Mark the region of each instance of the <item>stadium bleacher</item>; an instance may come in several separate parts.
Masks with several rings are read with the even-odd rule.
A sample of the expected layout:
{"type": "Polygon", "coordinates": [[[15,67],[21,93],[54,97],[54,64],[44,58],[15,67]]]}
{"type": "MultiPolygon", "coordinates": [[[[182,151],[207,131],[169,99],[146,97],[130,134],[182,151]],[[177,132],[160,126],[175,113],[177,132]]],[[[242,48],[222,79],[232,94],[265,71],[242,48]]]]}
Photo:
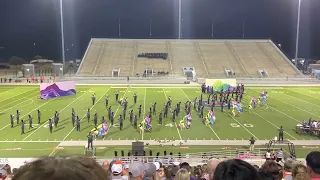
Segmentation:
{"type": "Polygon", "coordinates": [[[142,73],[147,69],[151,69],[155,71],[161,71],[168,72],[172,75],[183,76],[183,67],[192,67],[196,70],[197,77],[226,77],[225,70],[231,70],[238,77],[260,77],[259,71],[265,72],[265,77],[293,77],[301,74],[282,53],[271,40],[182,40],[144,39],[140,40],[134,39],[92,39],[85,54],[81,65],[77,73],[80,76],[112,76],[112,69],[120,69],[120,76],[134,76],[138,73],[142,73]],[[168,53],[167,59],[161,58],[137,58],[140,53],[168,53]]]}

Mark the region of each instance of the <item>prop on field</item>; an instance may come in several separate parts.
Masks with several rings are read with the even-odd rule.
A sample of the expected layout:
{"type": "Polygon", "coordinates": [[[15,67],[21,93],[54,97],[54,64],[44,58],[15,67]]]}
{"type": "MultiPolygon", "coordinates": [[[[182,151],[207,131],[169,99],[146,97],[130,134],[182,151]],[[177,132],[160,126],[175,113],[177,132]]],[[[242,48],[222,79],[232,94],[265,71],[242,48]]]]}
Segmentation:
{"type": "Polygon", "coordinates": [[[215,118],[214,111],[209,110],[209,111],[205,119],[205,125],[209,125],[209,123],[212,125],[214,125],[215,121],[215,118]]]}
{"type": "Polygon", "coordinates": [[[120,98],[118,102],[120,105],[124,105],[125,101],[126,103],[126,98],[120,98]]]}
{"type": "Polygon", "coordinates": [[[191,114],[186,115],[182,120],[181,120],[179,125],[180,127],[180,129],[189,129],[191,127],[191,123],[192,119],[191,114]]]}
{"type": "Polygon", "coordinates": [[[145,117],[141,122],[139,125],[140,134],[144,132],[145,130],[149,132],[153,131],[152,130],[152,127],[150,118],[147,116],[145,116],[145,117]]]}
{"type": "Polygon", "coordinates": [[[243,112],[243,110],[241,104],[236,101],[233,100],[232,103],[233,109],[232,110],[233,116],[236,116],[238,114],[242,114],[243,112]]]}
{"type": "Polygon", "coordinates": [[[99,125],[95,128],[94,127],[91,131],[95,137],[101,138],[105,136],[109,128],[108,124],[105,122],[104,123],[99,125]]]}

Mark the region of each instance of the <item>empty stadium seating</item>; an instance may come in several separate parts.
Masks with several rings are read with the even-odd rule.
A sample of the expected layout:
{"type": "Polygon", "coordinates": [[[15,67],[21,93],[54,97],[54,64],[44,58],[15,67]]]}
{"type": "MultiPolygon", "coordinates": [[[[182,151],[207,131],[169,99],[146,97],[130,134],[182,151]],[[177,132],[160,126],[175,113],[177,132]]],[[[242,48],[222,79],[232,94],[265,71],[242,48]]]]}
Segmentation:
{"type": "Polygon", "coordinates": [[[138,73],[141,74],[147,69],[152,69],[155,71],[162,71],[167,72],[171,75],[183,76],[183,67],[194,67],[198,77],[226,77],[225,70],[232,70],[237,77],[259,77],[259,71],[262,70],[267,72],[268,77],[280,77],[293,76],[300,74],[280,52],[272,42],[268,40],[180,40],[148,39],[92,39],[77,74],[81,76],[112,76],[112,69],[120,69],[120,76],[133,76],[138,73]],[[167,59],[157,58],[140,58],[136,56],[141,53],[168,53],[167,59]]]}

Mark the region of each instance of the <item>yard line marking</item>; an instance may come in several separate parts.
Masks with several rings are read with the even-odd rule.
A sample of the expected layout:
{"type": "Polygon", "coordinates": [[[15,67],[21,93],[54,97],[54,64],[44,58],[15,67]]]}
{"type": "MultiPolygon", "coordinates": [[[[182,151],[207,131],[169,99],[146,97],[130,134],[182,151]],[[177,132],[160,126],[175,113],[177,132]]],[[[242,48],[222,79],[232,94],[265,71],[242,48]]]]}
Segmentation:
{"type": "MultiPolygon", "coordinates": [[[[177,123],[175,122],[176,129],[178,133],[180,139],[182,142],[182,138],[179,130],[178,127],[177,123]]],[[[165,96],[166,102],[168,101],[168,98],[164,89],[165,88],[161,88],[163,89],[163,92],[165,96]]]]}
{"type": "MultiPolygon", "coordinates": [[[[78,97],[71,102],[66,106],[64,106],[64,108],[59,111],[59,114],[68,107],[81,97],[87,93],[84,93],[78,97]]],[[[45,121],[42,125],[35,130],[31,132],[28,136],[23,139],[22,141],[26,140],[26,139],[36,132],[43,126],[47,124],[45,121]]],[[[51,117],[51,118],[52,119],[54,116],[51,117]]]]}
{"type": "Polygon", "coordinates": [[[38,88],[35,88],[28,91],[25,91],[16,95],[12,96],[1,101],[0,102],[2,102],[6,100],[10,99],[19,95],[32,91],[38,88]]]}
{"type": "Polygon", "coordinates": [[[12,124],[7,124],[7,125],[1,128],[0,131],[4,129],[10,125],[12,124]]]}
{"type": "MultiPolygon", "coordinates": [[[[320,117],[319,115],[317,115],[305,110],[291,104],[284,101],[282,101],[276,98],[272,97],[269,95],[267,96],[269,97],[276,100],[284,103],[288,105],[301,110],[313,115],[317,117],[320,117]]],[[[257,92],[259,91],[254,91],[257,92]]]]}
{"type": "MultiPolygon", "coordinates": [[[[218,139],[219,141],[220,139],[220,138],[210,125],[209,126],[209,127],[218,139]]],[[[188,100],[191,101],[192,101],[188,96],[183,90],[184,89],[180,88],[183,93],[185,96],[185,98],[186,96],[188,100]]]]}
{"type": "MultiPolygon", "coordinates": [[[[26,114],[22,116],[21,116],[20,120],[21,119],[29,114],[34,111],[38,109],[48,103],[54,100],[55,99],[50,99],[50,100],[41,105],[36,108],[32,110],[26,114]]],[[[10,122],[9,124],[5,126],[5,127],[0,129],[0,131],[4,129],[6,127],[10,125],[10,122]]]]}
{"type": "MultiPolygon", "coordinates": [[[[95,108],[96,103],[97,105],[99,101],[104,97],[105,97],[105,94],[111,89],[109,88],[98,100],[92,107],[91,105],[90,112],[93,108],[94,106],[95,108]]],[[[72,128],[68,134],[64,137],[62,141],[63,141],[72,133],[76,126],[72,128]]],[[[80,124],[81,122],[86,116],[86,112],[83,117],[80,119],[80,124]]],[[[88,92],[89,92],[90,88],[87,92],[83,93],[86,94],[88,92]]]]}
{"type": "Polygon", "coordinates": [[[11,88],[7,90],[0,92],[0,94],[11,91],[12,90],[17,89],[15,87],[13,88],[11,88]]]}
{"type": "MultiPolygon", "coordinates": [[[[96,103],[97,105],[99,101],[104,97],[106,96],[104,95],[108,93],[107,92],[111,89],[109,88],[98,100],[92,107],[91,105],[90,112],[93,108],[94,106],[95,108],[96,103]]],[[[64,140],[72,133],[76,126],[72,128],[68,134],[64,137],[62,141],[66,141],[64,140]]],[[[62,143],[59,143],[49,155],[49,157],[53,155],[53,154],[60,145],[62,143]]],[[[86,116],[86,112],[83,117],[80,119],[80,124],[81,122],[86,116]]],[[[84,93],[85,94],[91,90],[92,88],[89,89],[89,90],[84,93]]]]}
{"type": "Polygon", "coordinates": [[[1,113],[2,113],[17,106],[25,102],[30,100],[31,99],[31,103],[29,103],[23,106],[19,106],[18,108],[24,107],[29,105],[29,104],[33,103],[33,98],[26,98],[28,99],[26,100],[25,100],[13,106],[11,106],[11,107],[4,110],[0,112],[1,113]]]}
{"type": "MultiPolygon", "coordinates": [[[[144,100],[144,117],[145,115],[146,101],[146,89],[145,87],[144,100]]],[[[144,140],[144,131],[142,131],[142,140],[144,140]]]]}
{"type": "MultiPolygon", "coordinates": [[[[21,99],[17,99],[17,100],[12,101],[2,106],[0,106],[0,109],[3,107],[7,106],[17,101],[21,101],[21,99]]],[[[28,95],[27,96],[22,98],[23,99],[28,99],[26,100],[25,100],[19,103],[12,107],[8,108],[9,109],[14,107],[17,106],[17,105],[22,103],[30,99],[32,99],[30,98],[25,98],[30,96],[31,95],[28,95]]],[[[32,98],[39,97],[39,92],[37,92],[37,95],[31,98],[34,99],[32,98]]],[[[32,95],[36,93],[32,93],[30,94],[32,95]]],[[[7,110],[8,109],[4,110],[3,112],[7,110]]]]}
{"type": "MultiPolygon", "coordinates": [[[[309,102],[299,98],[297,98],[293,96],[286,94],[283,95],[289,96],[295,99],[305,102],[309,104],[313,104],[312,105],[320,107],[319,105],[309,102]]],[[[291,91],[294,92],[296,91],[291,91]]]]}
{"type": "Polygon", "coordinates": [[[210,125],[208,125],[209,127],[218,139],[219,141],[220,139],[218,135],[217,135],[215,131],[214,131],[210,125]]]}
{"type": "Polygon", "coordinates": [[[245,127],[237,120],[231,115],[228,113],[226,114],[228,115],[234,120],[241,126],[249,133],[257,140],[259,140],[254,134],[245,127]]]}
{"type": "MultiPolygon", "coordinates": [[[[119,107],[122,105],[119,104],[116,111],[115,110],[114,117],[116,117],[117,111],[118,113],[119,107]]],[[[105,135],[106,138],[107,134],[110,130],[112,126],[109,126],[109,128],[105,135]]],[[[126,90],[126,91],[123,96],[122,98],[124,98],[128,90],[128,86],[126,90]]],[[[111,88],[112,87],[108,88],[111,89],[111,88]]],[[[109,91],[109,90],[108,89],[108,91],[109,91]]]]}
{"type": "Polygon", "coordinates": [[[304,90],[308,90],[308,93],[304,94],[300,92],[291,90],[292,89],[287,89],[287,90],[298,93],[303,95],[308,96],[312,98],[318,99],[320,99],[315,96],[311,96],[307,94],[314,94],[316,93],[312,93],[310,92],[314,92],[308,89],[302,89],[304,90]]]}
{"type": "MultiPolygon", "coordinates": [[[[274,124],[273,123],[269,121],[265,118],[253,111],[252,112],[258,116],[266,121],[275,127],[279,129],[279,127],[274,124]]],[[[297,139],[285,131],[284,132],[284,133],[296,140],[297,140],[297,139]]]]}

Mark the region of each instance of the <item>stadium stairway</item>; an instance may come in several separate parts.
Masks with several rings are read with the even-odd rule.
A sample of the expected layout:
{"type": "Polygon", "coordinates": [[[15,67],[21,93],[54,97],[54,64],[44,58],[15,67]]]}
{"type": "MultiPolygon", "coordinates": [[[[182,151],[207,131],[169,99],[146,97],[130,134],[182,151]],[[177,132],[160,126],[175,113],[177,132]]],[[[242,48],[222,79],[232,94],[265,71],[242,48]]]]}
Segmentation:
{"type": "Polygon", "coordinates": [[[234,72],[239,76],[245,76],[246,73],[244,69],[230,52],[225,42],[213,42],[205,40],[198,40],[197,42],[200,48],[198,49],[201,51],[207,66],[209,70],[209,74],[212,76],[225,76],[225,69],[230,69],[234,72]]]}
{"type": "Polygon", "coordinates": [[[245,66],[247,71],[249,75],[254,77],[258,75],[258,70],[266,70],[269,75],[269,77],[273,77],[281,75],[281,73],[275,64],[271,63],[269,59],[258,47],[255,43],[239,41],[240,42],[231,42],[230,44],[239,58],[239,59],[244,66],[245,66]]]}
{"type": "Polygon", "coordinates": [[[78,73],[81,75],[88,76],[92,75],[97,63],[97,61],[100,55],[104,45],[103,46],[104,42],[103,40],[92,39],[91,45],[89,45],[87,52],[84,57],[83,62],[80,68],[78,73]]]}
{"type": "Polygon", "coordinates": [[[268,42],[257,42],[258,46],[262,49],[269,58],[269,59],[273,60],[273,61],[277,66],[281,67],[281,70],[286,74],[289,76],[294,76],[298,74],[294,68],[288,63],[292,63],[290,62],[289,62],[282,56],[281,55],[276,49],[272,43],[268,42]]]}
{"type": "Polygon", "coordinates": [[[202,62],[202,58],[200,57],[198,48],[194,41],[188,40],[172,40],[174,41],[170,41],[170,49],[172,60],[173,72],[176,74],[183,75],[183,67],[194,67],[197,75],[199,77],[206,77],[210,74],[208,73],[206,65],[202,62]]]}
{"type": "Polygon", "coordinates": [[[105,76],[112,76],[112,70],[115,69],[120,69],[120,76],[131,76],[132,74],[132,69],[134,61],[133,62],[134,48],[134,41],[132,40],[124,41],[118,40],[114,39],[116,40],[111,40],[105,41],[108,43],[107,44],[104,48],[103,55],[99,57],[101,57],[102,58],[97,65],[96,70],[92,72],[94,75],[105,76]]]}

